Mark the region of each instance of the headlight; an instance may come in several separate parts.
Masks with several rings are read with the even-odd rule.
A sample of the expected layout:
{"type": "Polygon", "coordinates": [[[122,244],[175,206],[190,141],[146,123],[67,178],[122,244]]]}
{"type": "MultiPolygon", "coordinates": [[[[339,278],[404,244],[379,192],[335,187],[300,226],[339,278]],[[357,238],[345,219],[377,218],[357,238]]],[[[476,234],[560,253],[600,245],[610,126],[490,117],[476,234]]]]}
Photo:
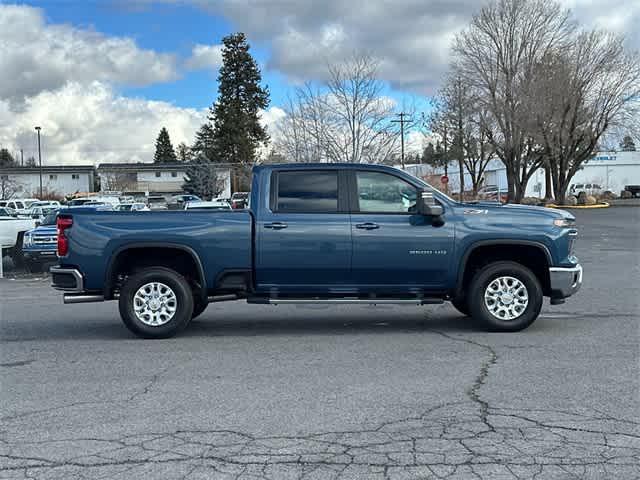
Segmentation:
{"type": "Polygon", "coordinates": [[[554,223],[555,226],[562,228],[571,228],[575,226],[575,221],[576,220],[563,218],[564,219],[554,219],[553,223],[554,223]]]}
{"type": "Polygon", "coordinates": [[[30,234],[26,234],[23,238],[23,245],[28,247],[32,245],[32,237],[30,234]]]}

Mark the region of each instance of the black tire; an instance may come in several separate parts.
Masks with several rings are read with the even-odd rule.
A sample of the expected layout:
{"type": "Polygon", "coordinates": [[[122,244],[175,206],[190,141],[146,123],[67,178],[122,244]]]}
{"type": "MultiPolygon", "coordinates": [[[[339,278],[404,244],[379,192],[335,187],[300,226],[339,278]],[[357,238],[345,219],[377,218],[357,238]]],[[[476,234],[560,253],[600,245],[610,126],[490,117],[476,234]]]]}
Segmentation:
{"type": "Polygon", "coordinates": [[[451,300],[451,304],[461,313],[466,316],[471,316],[468,303],[466,297],[464,296],[460,296],[462,297],[456,297],[451,300]]]}
{"type": "Polygon", "coordinates": [[[19,232],[16,239],[16,243],[11,251],[10,255],[12,259],[15,268],[20,269],[24,267],[25,263],[25,259],[23,251],[23,244],[24,236],[25,232],[19,232]]]}
{"type": "Polygon", "coordinates": [[[41,273],[43,270],[43,263],[42,263],[35,261],[25,261],[25,265],[28,272],[33,273],[41,273]]]}
{"type": "Polygon", "coordinates": [[[543,293],[539,280],[532,271],[518,263],[505,261],[488,264],[476,273],[471,283],[468,295],[469,308],[473,318],[489,330],[493,331],[510,332],[520,331],[526,328],[534,322],[538,316],[543,303],[543,293]],[[485,292],[489,285],[496,279],[504,276],[513,277],[521,282],[526,289],[528,297],[528,303],[522,314],[511,320],[499,318],[490,312],[485,303],[485,292]]]}
{"type": "Polygon", "coordinates": [[[197,317],[205,311],[208,306],[208,302],[205,300],[200,299],[202,298],[194,298],[194,304],[192,316],[191,318],[193,319],[197,317]]]}
{"type": "Polygon", "coordinates": [[[139,271],[128,278],[120,291],[119,304],[120,315],[126,327],[136,335],[143,338],[150,338],[155,339],[172,337],[185,328],[191,319],[194,307],[192,290],[185,278],[173,270],[162,267],[150,267],[139,271]],[[159,282],[169,287],[174,292],[176,299],[176,308],[175,312],[169,321],[159,326],[148,325],[138,318],[134,310],[134,296],[139,289],[146,284],[153,282],[159,282]]]}

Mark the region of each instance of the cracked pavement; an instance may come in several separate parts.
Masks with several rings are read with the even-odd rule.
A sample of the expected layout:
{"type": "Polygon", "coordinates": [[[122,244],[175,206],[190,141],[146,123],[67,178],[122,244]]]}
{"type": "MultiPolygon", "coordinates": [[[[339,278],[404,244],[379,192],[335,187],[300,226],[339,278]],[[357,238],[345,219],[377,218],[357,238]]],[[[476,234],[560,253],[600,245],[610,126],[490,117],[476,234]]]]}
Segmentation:
{"type": "Polygon", "coordinates": [[[0,281],[0,479],[394,479],[640,479],[639,257],[639,209],[619,208],[577,213],[581,229],[577,252],[585,269],[585,284],[577,296],[561,306],[544,306],[542,316],[529,330],[511,335],[481,332],[448,305],[425,307],[383,307],[249,306],[240,302],[213,305],[178,338],[159,341],[135,340],[119,322],[115,303],[64,306],[45,279],[0,281]]]}

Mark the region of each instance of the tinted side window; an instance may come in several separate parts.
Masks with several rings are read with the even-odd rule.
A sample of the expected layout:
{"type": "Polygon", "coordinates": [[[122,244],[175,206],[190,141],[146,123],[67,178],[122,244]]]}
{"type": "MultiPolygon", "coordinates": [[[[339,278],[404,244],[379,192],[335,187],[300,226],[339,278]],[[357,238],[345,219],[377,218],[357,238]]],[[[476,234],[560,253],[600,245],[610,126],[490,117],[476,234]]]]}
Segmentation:
{"type": "Polygon", "coordinates": [[[356,172],[359,208],[360,212],[399,213],[409,213],[415,211],[416,199],[417,192],[415,187],[401,179],[389,174],[378,172],[356,172]]]}
{"type": "Polygon", "coordinates": [[[283,171],[278,173],[277,196],[275,210],[279,212],[309,213],[318,212],[338,212],[338,176],[337,171],[283,171]]]}

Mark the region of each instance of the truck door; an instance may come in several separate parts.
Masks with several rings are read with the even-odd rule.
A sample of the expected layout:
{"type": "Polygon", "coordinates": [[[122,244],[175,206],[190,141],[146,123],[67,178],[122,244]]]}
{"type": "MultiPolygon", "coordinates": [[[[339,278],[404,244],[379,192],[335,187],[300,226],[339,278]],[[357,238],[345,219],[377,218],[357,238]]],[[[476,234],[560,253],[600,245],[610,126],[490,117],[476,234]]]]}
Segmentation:
{"type": "Polygon", "coordinates": [[[294,293],[298,291],[306,293],[334,291],[349,282],[352,246],[351,241],[351,227],[346,195],[346,174],[336,169],[300,170],[277,170],[271,173],[269,205],[263,209],[256,223],[257,246],[256,253],[256,282],[258,289],[294,293]]]}
{"type": "Polygon", "coordinates": [[[417,188],[401,178],[389,173],[372,171],[354,171],[350,183],[355,193],[352,197],[352,209],[351,222],[353,243],[352,272],[353,281],[362,289],[385,291],[403,291],[423,287],[434,289],[445,286],[453,254],[454,228],[452,222],[446,223],[446,209],[444,214],[445,224],[435,224],[430,218],[415,214],[417,188]]]}

